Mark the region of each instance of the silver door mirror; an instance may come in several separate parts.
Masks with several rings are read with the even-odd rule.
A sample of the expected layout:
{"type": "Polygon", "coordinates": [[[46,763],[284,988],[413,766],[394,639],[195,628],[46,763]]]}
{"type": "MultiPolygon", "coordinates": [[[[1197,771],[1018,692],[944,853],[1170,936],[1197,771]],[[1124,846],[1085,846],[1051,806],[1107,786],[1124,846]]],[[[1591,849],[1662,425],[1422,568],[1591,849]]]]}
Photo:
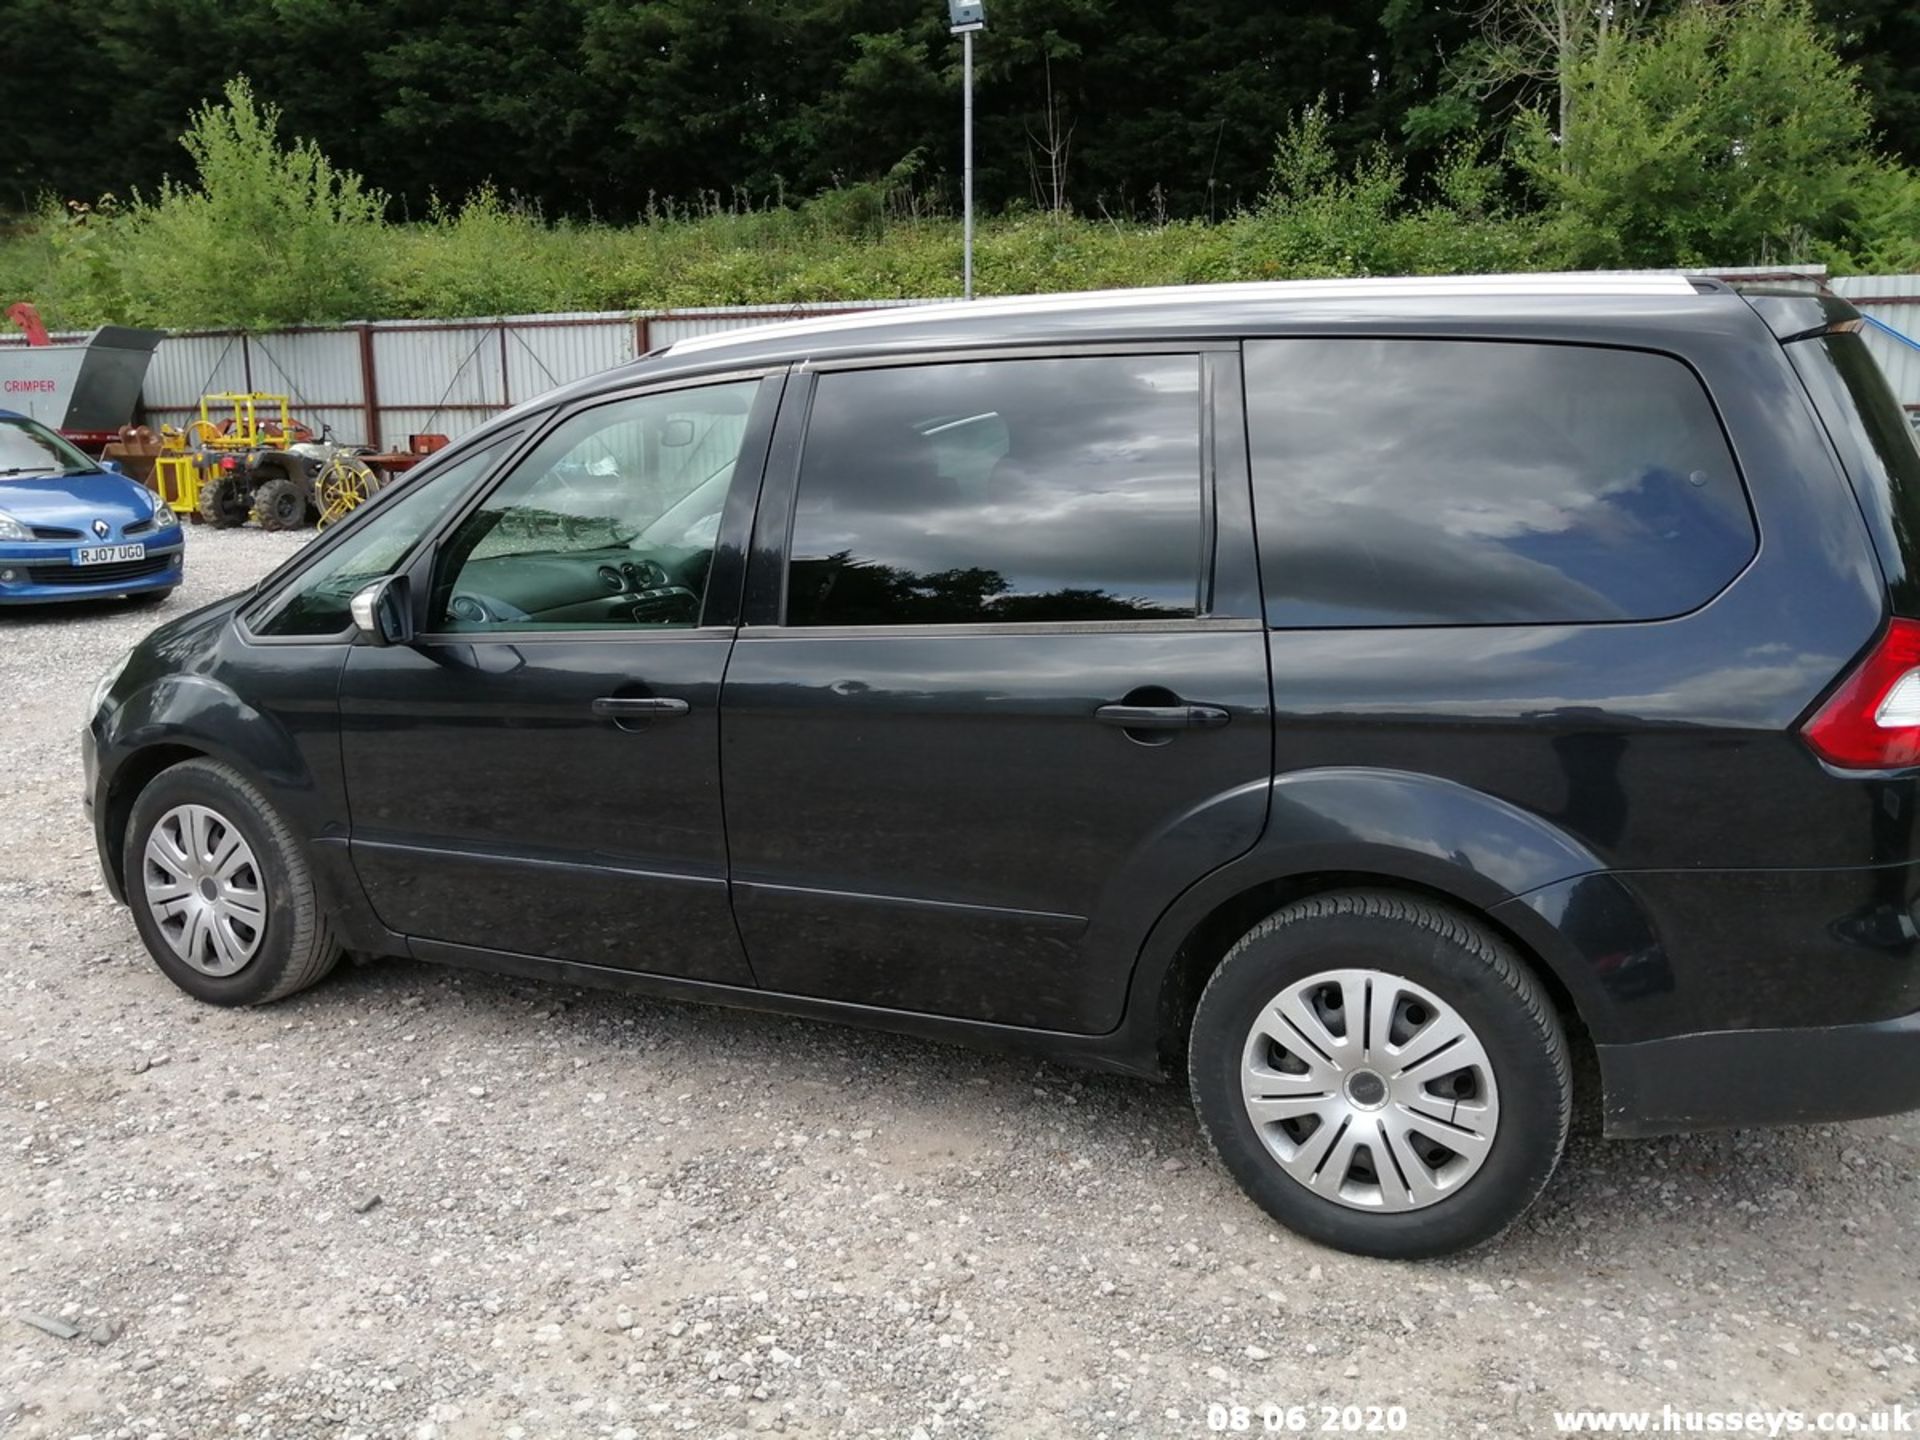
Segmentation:
{"type": "Polygon", "coordinates": [[[373,582],[352,596],[349,609],[356,629],[366,643],[380,647],[412,643],[413,631],[409,584],[406,575],[394,575],[373,582]]]}

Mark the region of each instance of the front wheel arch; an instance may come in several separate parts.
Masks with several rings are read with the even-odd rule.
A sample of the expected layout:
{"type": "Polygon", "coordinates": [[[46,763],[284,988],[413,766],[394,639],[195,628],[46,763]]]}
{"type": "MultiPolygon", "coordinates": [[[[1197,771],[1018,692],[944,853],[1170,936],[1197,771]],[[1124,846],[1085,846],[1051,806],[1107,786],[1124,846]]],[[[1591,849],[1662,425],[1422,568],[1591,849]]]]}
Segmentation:
{"type": "Polygon", "coordinates": [[[285,816],[245,774],[222,761],[200,756],[162,769],[135,798],[122,848],[122,882],[136,929],[159,969],[180,988],[199,999],[221,1005],[258,1005],[280,999],[313,985],[333,968],[343,952],[304,846],[285,816]],[[175,826],[170,852],[160,838],[169,823],[175,826]],[[190,926],[187,939],[167,928],[174,922],[190,926]],[[166,892],[156,900],[151,893],[156,882],[166,892]]]}
{"type": "Polygon", "coordinates": [[[182,744],[159,744],[140,750],[124,761],[114,775],[106,797],[107,810],[104,827],[109,873],[115,878],[123,874],[126,833],[134,806],[141,792],[161,774],[176,765],[194,759],[210,758],[207,751],[182,744]]]}

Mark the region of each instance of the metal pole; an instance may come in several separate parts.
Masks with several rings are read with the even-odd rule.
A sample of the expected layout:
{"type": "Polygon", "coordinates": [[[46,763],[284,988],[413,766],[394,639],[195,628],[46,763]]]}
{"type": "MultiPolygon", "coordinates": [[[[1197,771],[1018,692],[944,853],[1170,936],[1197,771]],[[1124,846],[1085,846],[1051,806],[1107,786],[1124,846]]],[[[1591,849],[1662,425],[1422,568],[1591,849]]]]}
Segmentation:
{"type": "Polygon", "coordinates": [[[973,30],[963,31],[963,90],[963,195],[964,267],[963,294],[965,299],[972,300],[974,291],[973,280],[973,30]]]}

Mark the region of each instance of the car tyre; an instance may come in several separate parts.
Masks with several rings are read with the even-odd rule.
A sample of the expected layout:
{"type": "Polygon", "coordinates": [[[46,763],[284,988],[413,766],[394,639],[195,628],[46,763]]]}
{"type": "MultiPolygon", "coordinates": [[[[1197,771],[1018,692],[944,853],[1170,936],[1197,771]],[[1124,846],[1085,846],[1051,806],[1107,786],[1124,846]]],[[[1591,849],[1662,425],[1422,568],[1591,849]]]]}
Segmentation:
{"type": "Polygon", "coordinates": [[[1278,910],[1235,944],[1211,976],[1197,1004],[1189,1046],[1189,1079],[1199,1118],[1219,1158],[1256,1203],[1282,1224],[1315,1241],[1353,1254],[1419,1260],[1460,1251],[1496,1238],[1532,1204],[1551,1177],[1565,1144],[1573,1104],[1569,1048],[1550,996],[1514,950],[1484,926],[1451,909],[1394,891],[1352,891],[1310,897],[1278,910]]]}
{"type": "Polygon", "coordinates": [[[123,882],[137,928],[157,966],[181,989],[201,1000],[230,1007],[269,1004],[319,982],[339,960],[343,951],[318,901],[308,862],[292,830],[256,787],[229,765],[197,758],[165,769],[140,792],[132,808],[123,849],[123,882]],[[190,913],[206,910],[210,918],[198,929],[190,913]],[[178,900],[161,900],[179,890],[178,900]]]}

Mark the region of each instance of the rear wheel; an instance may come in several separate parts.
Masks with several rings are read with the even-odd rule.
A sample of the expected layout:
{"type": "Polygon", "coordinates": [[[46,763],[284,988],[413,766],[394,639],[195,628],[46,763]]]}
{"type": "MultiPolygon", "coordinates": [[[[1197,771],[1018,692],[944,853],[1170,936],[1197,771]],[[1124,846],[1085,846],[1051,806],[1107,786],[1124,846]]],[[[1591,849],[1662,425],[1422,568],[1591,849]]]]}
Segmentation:
{"type": "Polygon", "coordinates": [[[263,482],[254,493],[253,516],[262,529],[274,531],[297,529],[307,524],[307,499],[305,487],[295,480],[281,477],[263,482]]]}
{"type": "Polygon", "coordinates": [[[244,524],[249,515],[250,499],[239,479],[228,473],[222,473],[220,478],[202,483],[198,493],[196,508],[203,522],[217,529],[233,528],[244,524]]]}
{"type": "Polygon", "coordinates": [[[1212,976],[1197,1007],[1188,1058],[1195,1105],[1218,1154],[1253,1199],[1282,1223],[1320,1242],[1351,1252],[1393,1258],[1423,1258],[1461,1250],[1495,1237],[1533,1202],[1559,1162],[1571,1111],[1570,1055],[1546,992],[1510,948],[1480,925],[1448,909],[1402,894],[1358,891],[1314,897],[1284,908],[1241,939],[1212,976]]]}
{"type": "Polygon", "coordinates": [[[198,998],[223,1005],[252,1005],[275,1001],[317,982],[333,967],[342,952],[317,902],[309,868],[291,830],[259,791],[231,767],[199,758],[162,771],[140,794],[133,807],[124,844],[123,880],[136,925],[153,959],[175,984],[198,998]]]}

